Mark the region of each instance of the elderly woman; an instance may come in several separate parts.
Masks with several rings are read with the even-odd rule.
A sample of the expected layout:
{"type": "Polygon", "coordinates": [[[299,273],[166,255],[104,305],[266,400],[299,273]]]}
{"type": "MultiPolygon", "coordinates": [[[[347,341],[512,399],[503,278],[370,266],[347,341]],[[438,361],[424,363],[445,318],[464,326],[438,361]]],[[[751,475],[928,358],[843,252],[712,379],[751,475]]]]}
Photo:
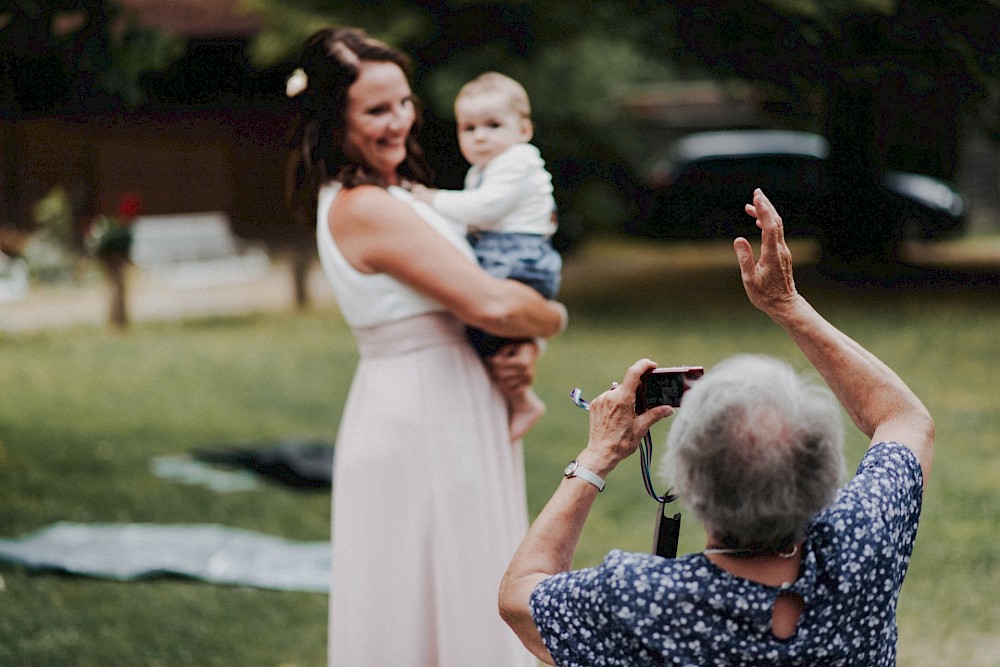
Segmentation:
{"type": "Polygon", "coordinates": [[[674,412],[665,405],[636,416],[632,403],[641,374],[656,365],[647,359],[634,363],[620,384],[592,401],[589,443],[530,530],[508,568],[500,592],[501,614],[529,649],[550,665],[895,665],[895,606],[913,547],[924,487],[932,463],[933,422],[925,407],[892,370],[822,318],[796,291],[780,217],[759,189],[747,209],[763,232],[759,262],[745,238],[734,241],[743,281],[750,300],[789,333],[872,444],[852,480],[838,490],[843,455],[837,403],[825,388],[809,384],[780,362],[762,357],[736,357],[711,370],[687,392],[668,439],[666,461],[678,493],[706,528],[708,542],[704,551],[673,559],[613,550],[599,567],[569,571],[581,529],[605,477],[634,450],[649,426],[674,412]]]}

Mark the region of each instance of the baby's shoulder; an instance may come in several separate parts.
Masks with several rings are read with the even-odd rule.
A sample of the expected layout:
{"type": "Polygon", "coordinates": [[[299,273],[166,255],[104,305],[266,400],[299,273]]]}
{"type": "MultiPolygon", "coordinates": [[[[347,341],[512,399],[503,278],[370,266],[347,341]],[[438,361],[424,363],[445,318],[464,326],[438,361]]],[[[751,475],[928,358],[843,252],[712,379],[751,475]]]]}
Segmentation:
{"type": "Polygon", "coordinates": [[[530,143],[520,143],[512,146],[505,151],[494,157],[489,163],[488,167],[517,166],[523,167],[528,166],[533,167],[542,162],[541,155],[539,149],[530,143]]]}

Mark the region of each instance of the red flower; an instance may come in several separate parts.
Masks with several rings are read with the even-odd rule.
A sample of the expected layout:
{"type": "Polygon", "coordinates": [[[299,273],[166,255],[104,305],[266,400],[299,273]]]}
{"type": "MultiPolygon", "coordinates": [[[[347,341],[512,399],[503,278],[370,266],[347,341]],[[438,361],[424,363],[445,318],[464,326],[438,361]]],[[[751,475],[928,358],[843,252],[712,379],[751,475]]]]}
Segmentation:
{"type": "Polygon", "coordinates": [[[134,218],[140,214],[142,206],[141,198],[139,194],[135,193],[124,193],[121,197],[118,204],[117,211],[121,223],[128,224],[134,218]]]}

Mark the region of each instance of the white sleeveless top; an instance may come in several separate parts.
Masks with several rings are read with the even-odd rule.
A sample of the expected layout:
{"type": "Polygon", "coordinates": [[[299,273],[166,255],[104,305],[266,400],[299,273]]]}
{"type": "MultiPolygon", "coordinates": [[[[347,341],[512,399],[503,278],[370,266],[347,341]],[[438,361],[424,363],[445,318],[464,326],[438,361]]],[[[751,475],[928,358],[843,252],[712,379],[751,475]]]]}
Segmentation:
{"type": "MultiPolygon", "coordinates": [[[[325,275],[332,288],[341,313],[348,324],[353,328],[371,327],[426,313],[444,311],[442,305],[387,274],[366,274],[355,269],[340,252],[331,234],[328,218],[331,204],[342,187],[338,182],[321,187],[318,195],[317,232],[318,255],[325,275]]],[[[394,197],[409,204],[434,229],[459,249],[474,263],[475,259],[472,249],[453,223],[436,212],[429,206],[415,200],[408,190],[392,185],[387,191],[394,197]]]]}

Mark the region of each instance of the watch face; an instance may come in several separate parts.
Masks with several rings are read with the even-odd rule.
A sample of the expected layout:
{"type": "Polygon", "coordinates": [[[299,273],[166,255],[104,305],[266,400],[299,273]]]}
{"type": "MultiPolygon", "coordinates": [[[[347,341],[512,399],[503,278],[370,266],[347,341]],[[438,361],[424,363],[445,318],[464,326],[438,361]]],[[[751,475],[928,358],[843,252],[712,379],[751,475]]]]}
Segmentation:
{"type": "Polygon", "coordinates": [[[568,477],[574,474],[579,464],[575,459],[568,464],[564,470],[564,475],[568,477]]]}

